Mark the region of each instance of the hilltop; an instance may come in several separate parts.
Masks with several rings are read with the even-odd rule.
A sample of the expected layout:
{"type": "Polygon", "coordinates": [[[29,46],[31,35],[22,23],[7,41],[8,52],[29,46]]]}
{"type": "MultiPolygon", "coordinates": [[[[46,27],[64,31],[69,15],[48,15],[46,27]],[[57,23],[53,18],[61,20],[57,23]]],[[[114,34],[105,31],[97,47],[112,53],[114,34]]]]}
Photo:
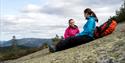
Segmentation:
{"type": "Polygon", "coordinates": [[[124,26],[125,28],[125,23],[122,23],[118,25],[115,31],[111,34],[102,38],[98,39],[82,45],[76,47],[61,51],[53,53],[49,53],[48,50],[49,49],[45,49],[29,55],[23,57],[15,60],[11,60],[4,63],[125,63],[125,30],[124,26]]]}

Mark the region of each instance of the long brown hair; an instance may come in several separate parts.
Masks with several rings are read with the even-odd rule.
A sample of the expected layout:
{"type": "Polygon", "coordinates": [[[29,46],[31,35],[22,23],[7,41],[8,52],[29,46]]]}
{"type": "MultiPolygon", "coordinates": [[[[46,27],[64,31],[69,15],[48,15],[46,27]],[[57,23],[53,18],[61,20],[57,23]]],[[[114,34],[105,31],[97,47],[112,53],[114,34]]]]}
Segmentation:
{"type": "MultiPolygon", "coordinates": [[[[98,19],[96,15],[90,8],[86,8],[84,11],[84,13],[86,13],[95,17],[96,18],[96,22],[98,22],[98,19]]],[[[87,19],[87,18],[86,17],[86,19],[87,19]]]]}

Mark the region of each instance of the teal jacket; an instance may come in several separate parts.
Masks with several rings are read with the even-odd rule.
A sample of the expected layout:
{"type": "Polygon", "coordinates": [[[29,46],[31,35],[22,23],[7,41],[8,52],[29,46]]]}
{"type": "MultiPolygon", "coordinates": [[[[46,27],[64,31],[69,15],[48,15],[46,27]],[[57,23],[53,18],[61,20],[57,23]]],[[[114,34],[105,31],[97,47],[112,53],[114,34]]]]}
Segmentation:
{"type": "Polygon", "coordinates": [[[85,35],[89,36],[93,38],[95,27],[96,29],[96,21],[95,17],[91,16],[90,15],[87,19],[87,23],[84,25],[83,30],[81,33],[77,34],[77,36],[85,35]]]}

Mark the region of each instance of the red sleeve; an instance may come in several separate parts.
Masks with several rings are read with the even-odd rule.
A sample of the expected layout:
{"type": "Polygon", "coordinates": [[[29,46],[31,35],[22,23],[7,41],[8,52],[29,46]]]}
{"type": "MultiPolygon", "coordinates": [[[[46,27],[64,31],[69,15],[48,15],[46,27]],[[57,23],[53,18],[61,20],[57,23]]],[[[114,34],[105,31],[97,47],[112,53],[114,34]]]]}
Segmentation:
{"type": "Polygon", "coordinates": [[[68,27],[65,31],[64,35],[64,39],[65,39],[69,37],[69,31],[68,33],[69,29],[68,27]]]}

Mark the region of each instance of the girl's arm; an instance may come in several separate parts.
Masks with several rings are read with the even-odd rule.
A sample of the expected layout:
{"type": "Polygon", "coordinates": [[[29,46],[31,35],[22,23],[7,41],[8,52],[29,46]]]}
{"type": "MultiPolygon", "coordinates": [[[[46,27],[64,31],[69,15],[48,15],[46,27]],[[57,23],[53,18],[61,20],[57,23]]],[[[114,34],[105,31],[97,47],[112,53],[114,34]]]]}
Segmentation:
{"type": "Polygon", "coordinates": [[[64,35],[64,39],[65,39],[69,37],[68,27],[65,31],[64,35]]]}
{"type": "Polygon", "coordinates": [[[89,19],[83,28],[85,28],[83,29],[85,30],[75,36],[86,35],[88,35],[94,31],[95,27],[95,20],[91,19],[90,20],[89,19]]]}

